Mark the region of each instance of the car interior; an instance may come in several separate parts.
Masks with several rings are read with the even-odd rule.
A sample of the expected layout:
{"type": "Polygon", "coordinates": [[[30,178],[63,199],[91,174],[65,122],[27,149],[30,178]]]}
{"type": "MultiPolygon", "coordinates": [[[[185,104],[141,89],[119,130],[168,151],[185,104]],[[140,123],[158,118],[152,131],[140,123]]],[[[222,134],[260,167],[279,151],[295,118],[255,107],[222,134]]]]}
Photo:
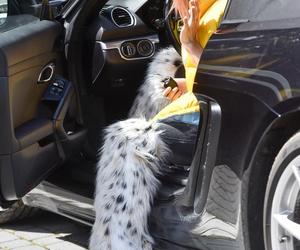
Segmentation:
{"type": "MultiPolygon", "coordinates": [[[[147,73],[147,66],[158,50],[175,45],[176,36],[169,34],[170,30],[175,29],[174,23],[168,21],[169,29],[165,25],[165,19],[178,20],[175,15],[169,15],[170,2],[159,0],[128,0],[124,1],[110,0],[80,28],[80,35],[83,39],[69,43],[67,39],[69,34],[65,33],[60,22],[56,21],[62,18],[60,13],[68,7],[68,1],[61,0],[49,1],[52,12],[40,1],[33,0],[21,1],[13,0],[8,3],[8,15],[4,23],[0,25],[0,121],[0,142],[1,188],[3,200],[12,201],[22,197],[45,179],[58,186],[85,197],[93,198],[97,162],[102,141],[102,131],[108,125],[119,120],[126,119],[138,89],[147,73]],[[85,66],[80,69],[81,84],[73,84],[73,73],[69,65],[76,60],[85,66]],[[82,53],[71,53],[73,44],[80,47],[82,53]]],[[[209,97],[198,95],[201,112],[201,124],[193,150],[196,154],[189,164],[166,166],[158,201],[164,203],[180,200],[185,207],[193,204],[196,196],[202,198],[197,203],[197,211],[201,211],[205,202],[205,195],[199,196],[199,192],[205,192],[209,187],[209,182],[203,182],[200,177],[201,165],[213,166],[216,152],[216,144],[219,135],[221,111],[219,105],[209,97]]],[[[206,178],[212,174],[212,169],[207,167],[206,178]]],[[[183,76],[181,68],[176,75],[183,76]]]]}
{"type": "MultiPolygon", "coordinates": [[[[299,11],[294,0],[235,1],[225,0],[203,0],[207,8],[200,20],[206,35],[198,39],[210,39],[198,66],[193,91],[200,105],[200,121],[189,146],[184,140],[179,147],[171,148],[170,162],[159,165],[163,175],[158,176],[161,185],[151,207],[149,218],[149,231],[159,249],[226,249],[269,248],[298,245],[299,233],[299,168],[299,112],[299,57],[296,52],[300,50],[299,27],[299,11]],[[209,12],[216,2],[227,4],[224,13],[224,20],[214,19],[216,12],[209,12]],[[205,13],[210,18],[202,19],[205,13]]],[[[98,162],[103,144],[105,128],[113,123],[130,117],[129,112],[149,73],[149,67],[162,49],[173,48],[180,54],[179,35],[182,23],[178,16],[170,10],[173,0],[0,0],[0,225],[38,208],[53,212],[92,226],[95,218],[94,197],[98,162]]],[[[185,69],[177,61],[175,77],[183,77],[185,69]]],[[[162,78],[159,65],[156,72],[162,78]]],[[[183,135],[191,136],[190,130],[183,135]]]]}
{"type": "MultiPolygon", "coordinates": [[[[97,152],[101,144],[101,129],[117,120],[126,118],[137,91],[138,86],[142,83],[149,60],[161,45],[159,41],[160,23],[163,17],[163,1],[146,1],[139,3],[132,1],[125,1],[124,6],[120,6],[116,1],[109,1],[96,18],[89,23],[83,31],[84,37],[84,71],[86,82],[85,90],[80,92],[80,103],[82,118],[78,118],[78,104],[74,87],[68,80],[66,62],[63,55],[62,28],[60,22],[41,20],[38,14],[43,4],[38,1],[9,1],[8,10],[8,15],[5,22],[0,26],[1,36],[1,50],[6,60],[1,60],[1,114],[1,123],[1,148],[2,162],[6,162],[1,182],[3,195],[6,200],[13,200],[21,197],[39,183],[52,169],[65,163],[61,169],[52,177],[59,182],[60,177],[73,176],[67,180],[77,181],[83,184],[93,184],[95,177],[95,164],[97,160],[97,152]],[[14,176],[14,183],[7,182],[5,176],[14,176]]],[[[58,15],[66,1],[50,1],[55,7],[54,17],[58,15]]],[[[85,193],[92,197],[94,189],[88,188],[85,193]]],[[[68,186],[64,177],[61,182],[68,186]]],[[[70,183],[70,188],[78,186],[70,183]]]]}

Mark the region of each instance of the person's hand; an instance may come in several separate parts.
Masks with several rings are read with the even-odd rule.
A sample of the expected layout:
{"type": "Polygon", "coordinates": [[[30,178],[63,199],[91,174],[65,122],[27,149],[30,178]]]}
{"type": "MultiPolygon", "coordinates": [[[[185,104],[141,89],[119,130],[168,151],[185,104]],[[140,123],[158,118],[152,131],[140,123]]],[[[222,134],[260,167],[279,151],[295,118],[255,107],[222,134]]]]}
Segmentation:
{"type": "Polygon", "coordinates": [[[187,81],[183,78],[176,78],[175,80],[178,86],[172,89],[171,87],[168,87],[164,90],[163,95],[169,99],[169,100],[173,101],[177,99],[187,91],[186,82],[187,81]]]}
{"type": "Polygon", "coordinates": [[[180,40],[182,44],[182,45],[192,56],[196,64],[197,63],[198,63],[200,59],[203,49],[199,43],[198,38],[199,29],[200,11],[198,1],[194,0],[190,0],[189,3],[189,9],[185,17],[181,18],[183,19],[183,26],[180,35],[180,40]]]}

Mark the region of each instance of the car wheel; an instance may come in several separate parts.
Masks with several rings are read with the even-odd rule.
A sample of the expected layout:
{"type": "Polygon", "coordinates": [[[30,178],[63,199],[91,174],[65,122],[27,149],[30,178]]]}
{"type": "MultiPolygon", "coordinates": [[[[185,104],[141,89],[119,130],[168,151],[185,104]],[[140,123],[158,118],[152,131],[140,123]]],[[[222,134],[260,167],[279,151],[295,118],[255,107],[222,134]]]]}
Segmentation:
{"type": "Polygon", "coordinates": [[[14,221],[28,217],[32,216],[34,214],[38,211],[38,209],[31,207],[25,206],[23,202],[22,201],[18,201],[14,203],[9,207],[7,208],[2,208],[0,205],[0,224],[2,224],[14,221]]]}
{"type": "Polygon", "coordinates": [[[267,185],[264,206],[264,234],[265,248],[268,250],[279,250],[290,249],[288,250],[300,249],[300,169],[300,134],[299,132],[289,139],[285,144],[280,151],[275,160],[270,173],[267,185]]]}

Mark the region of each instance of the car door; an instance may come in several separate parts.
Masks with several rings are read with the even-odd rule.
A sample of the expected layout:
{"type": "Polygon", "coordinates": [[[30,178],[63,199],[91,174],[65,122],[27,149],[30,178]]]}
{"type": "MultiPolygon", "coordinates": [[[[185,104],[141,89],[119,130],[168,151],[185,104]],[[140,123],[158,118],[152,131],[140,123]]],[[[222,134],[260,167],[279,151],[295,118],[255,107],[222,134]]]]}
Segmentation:
{"type": "MultiPolygon", "coordinates": [[[[263,241],[262,222],[261,217],[264,195],[264,179],[268,176],[257,172],[261,177],[251,181],[248,202],[246,188],[249,171],[251,164],[257,168],[267,168],[258,162],[257,151],[259,143],[265,131],[270,131],[268,127],[284,109],[279,103],[289,103],[290,109],[295,108],[288,99],[299,96],[298,68],[299,55],[295,52],[299,50],[299,11],[294,1],[275,1],[249,1],[232,1],[218,30],[211,38],[204,51],[197,72],[194,89],[194,93],[201,93],[205,105],[201,105],[202,112],[201,117],[205,121],[214,121],[201,126],[199,139],[194,159],[186,179],[181,175],[181,187],[167,193],[170,198],[164,200],[159,200],[155,208],[151,221],[153,234],[157,238],[162,249],[244,249],[247,244],[247,235],[250,235],[251,245],[263,241]],[[212,136],[203,146],[207,151],[197,151],[201,143],[201,133],[208,139],[210,135],[201,130],[206,127],[219,132],[214,134],[220,136],[212,136]],[[210,182],[214,184],[208,194],[206,190],[210,182]],[[216,114],[214,106],[223,111],[216,114]],[[199,174],[191,174],[195,169],[199,169],[199,174]],[[211,157],[207,157],[209,152],[214,152],[211,157]],[[196,182],[196,189],[190,188],[196,182]],[[211,177],[211,169],[216,170],[211,177]],[[249,215],[247,209],[251,210],[251,218],[249,215]],[[211,151],[205,145],[211,146],[211,151]],[[210,120],[215,116],[217,120],[210,120]],[[250,231],[247,231],[248,222],[250,231]],[[211,97],[206,99],[203,95],[211,97]],[[201,159],[197,164],[196,159],[201,159]]],[[[176,180],[171,176],[167,176],[167,180],[162,183],[164,189],[176,180]]],[[[265,143],[258,157],[266,157],[267,148],[265,143]]],[[[298,125],[288,124],[291,128],[298,125]]]]}
{"type": "Polygon", "coordinates": [[[43,20],[31,14],[22,14],[22,10],[18,8],[18,1],[8,0],[0,0],[0,55],[0,192],[2,201],[11,201],[22,197],[33,188],[53,169],[62,163],[65,157],[65,152],[63,143],[66,132],[63,127],[63,120],[70,101],[74,95],[73,87],[65,78],[63,53],[64,49],[61,42],[63,31],[62,25],[56,21],[43,20]]]}

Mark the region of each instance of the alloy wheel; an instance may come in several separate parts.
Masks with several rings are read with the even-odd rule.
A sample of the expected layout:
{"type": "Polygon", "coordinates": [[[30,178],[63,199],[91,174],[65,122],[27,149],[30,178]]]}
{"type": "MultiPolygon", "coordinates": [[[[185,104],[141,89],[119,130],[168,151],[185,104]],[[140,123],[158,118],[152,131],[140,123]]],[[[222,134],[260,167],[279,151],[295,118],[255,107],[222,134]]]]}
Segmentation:
{"type": "Polygon", "coordinates": [[[271,223],[270,227],[272,250],[295,250],[300,249],[300,197],[299,193],[300,189],[300,155],[293,160],[289,163],[282,173],[279,179],[274,195],[271,208],[271,223]]]}

